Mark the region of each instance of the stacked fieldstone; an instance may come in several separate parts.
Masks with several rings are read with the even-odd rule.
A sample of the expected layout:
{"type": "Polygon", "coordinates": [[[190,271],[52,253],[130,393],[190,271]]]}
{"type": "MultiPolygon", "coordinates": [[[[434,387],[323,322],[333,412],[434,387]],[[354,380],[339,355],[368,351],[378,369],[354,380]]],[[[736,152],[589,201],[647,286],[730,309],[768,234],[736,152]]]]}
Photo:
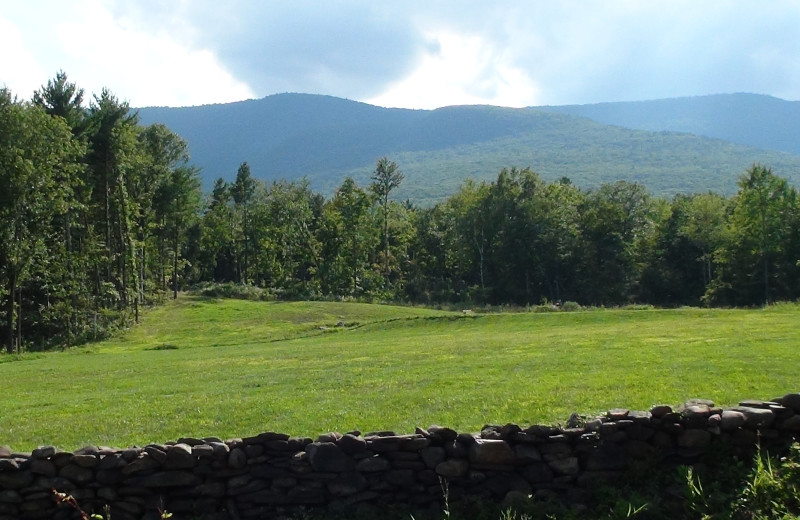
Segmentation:
{"type": "Polygon", "coordinates": [[[578,494],[589,482],[617,478],[632,462],[643,459],[692,463],[713,444],[722,442],[736,450],[751,450],[756,444],[785,447],[800,436],[800,394],[790,394],[772,401],[743,401],[740,406],[723,410],[706,400],[692,400],[677,408],[656,406],[646,413],[614,408],[604,416],[586,421],[574,413],[565,427],[504,425],[484,427],[480,434],[467,434],[436,426],[406,436],[391,432],[324,434],[315,440],[273,433],[232,440],[186,438],[171,443],[126,449],[87,447],[70,454],[45,446],[27,454],[0,447],[0,520],[74,518],[76,512],[55,503],[52,490],[71,494],[84,510],[99,512],[108,504],[114,520],[157,518],[159,509],[174,513],[174,518],[239,519],[265,518],[303,506],[339,509],[360,504],[396,504],[440,508],[445,488],[451,502],[465,497],[495,500],[569,493],[578,494]]]}

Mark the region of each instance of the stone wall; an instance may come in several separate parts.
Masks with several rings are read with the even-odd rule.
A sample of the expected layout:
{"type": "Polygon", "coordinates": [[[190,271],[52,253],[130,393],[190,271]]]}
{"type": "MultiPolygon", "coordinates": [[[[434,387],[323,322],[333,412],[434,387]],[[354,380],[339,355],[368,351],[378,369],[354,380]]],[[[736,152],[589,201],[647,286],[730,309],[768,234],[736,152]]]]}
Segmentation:
{"type": "Polygon", "coordinates": [[[74,510],[56,506],[52,489],[71,494],[85,510],[100,512],[107,504],[114,520],[157,518],[160,507],[174,514],[173,519],[196,518],[227,520],[266,518],[304,506],[340,509],[363,504],[400,504],[442,510],[442,484],[446,483],[451,502],[467,497],[498,501],[515,496],[576,495],[595,479],[610,480],[624,472],[632,462],[642,460],[685,464],[696,460],[712,447],[722,443],[732,450],[751,450],[755,445],[788,446],[800,435],[800,394],[790,394],[772,401],[744,401],[738,407],[722,410],[709,401],[692,400],[676,408],[656,406],[646,413],[614,408],[601,418],[586,420],[573,413],[565,427],[504,425],[486,427],[478,434],[459,433],[444,427],[431,427],[406,436],[389,432],[325,434],[315,440],[273,433],[232,440],[186,438],[173,442],[123,450],[89,446],[72,453],[42,446],[31,453],[14,453],[9,447],[0,448],[0,520],[77,518],[74,510]]]}

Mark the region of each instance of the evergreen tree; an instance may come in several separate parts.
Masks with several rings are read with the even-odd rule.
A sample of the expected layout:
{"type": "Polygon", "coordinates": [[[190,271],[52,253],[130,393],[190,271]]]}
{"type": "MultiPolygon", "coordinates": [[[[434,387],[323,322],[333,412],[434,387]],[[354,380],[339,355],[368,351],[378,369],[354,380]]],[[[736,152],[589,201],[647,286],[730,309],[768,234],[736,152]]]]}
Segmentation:
{"type": "Polygon", "coordinates": [[[9,91],[3,88],[0,92],[0,164],[0,271],[5,282],[5,324],[3,328],[7,352],[21,349],[22,338],[20,308],[21,288],[36,267],[50,261],[49,238],[53,232],[52,222],[66,213],[68,208],[70,179],[76,174],[81,147],[64,121],[47,115],[43,109],[34,105],[13,100],[9,91]]]}
{"type": "Polygon", "coordinates": [[[392,191],[401,185],[404,177],[394,161],[389,161],[387,157],[382,157],[377,162],[376,167],[371,177],[372,182],[370,186],[371,191],[377,199],[382,211],[382,230],[381,239],[383,246],[383,267],[384,283],[388,283],[390,276],[389,228],[389,216],[390,210],[389,201],[389,197],[392,191]]]}
{"type": "Polygon", "coordinates": [[[251,249],[253,245],[253,231],[251,223],[251,205],[255,196],[256,186],[256,182],[251,176],[251,171],[249,166],[246,162],[242,162],[238,168],[235,181],[230,188],[230,192],[237,212],[239,217],[240,233],[239,239],[242,243],[242,253],[239,264],[239,280],[246,285],[249,281],[249,271],[251,259],[251,249]]]}

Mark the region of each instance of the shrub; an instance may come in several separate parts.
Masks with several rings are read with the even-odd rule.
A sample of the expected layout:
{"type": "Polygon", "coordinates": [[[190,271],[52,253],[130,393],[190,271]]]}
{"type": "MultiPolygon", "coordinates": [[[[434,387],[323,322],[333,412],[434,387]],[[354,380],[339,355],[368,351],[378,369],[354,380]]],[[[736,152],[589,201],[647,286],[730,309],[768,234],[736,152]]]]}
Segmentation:
{"type": "Polygon", "coordinates": [[[272,291],[248,284],[238,284],[229,282],[223,283],[215,283],[203,284],[192,289],[191,293],[213,298],[224,298],[239,299],[255,301],[273,301],[277,299],[276,294],[272,291]]]}

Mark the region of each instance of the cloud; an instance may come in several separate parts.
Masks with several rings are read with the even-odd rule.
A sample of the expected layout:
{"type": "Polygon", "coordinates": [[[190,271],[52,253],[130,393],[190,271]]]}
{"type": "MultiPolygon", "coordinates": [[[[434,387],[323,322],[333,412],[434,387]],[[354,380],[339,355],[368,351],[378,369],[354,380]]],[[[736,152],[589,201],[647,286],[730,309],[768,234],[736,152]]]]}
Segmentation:
{"type": "Polygon", "coordinates": [[[0,47],[4,51],[0,53],[0,87],[10,88],[14,95],[21,97],[27,97],[27,93],[32,91],[40,84],[40,79],[45,73],[38,65],[32,53],[25,47],[21,31],[12,23],[0,16],[0,47]],[[2,71],[13,71],[13,74],[3,73],[2,71]]]}
{"type": "MultiPolygon", "coordinates": [[[[234,78],[209,50],[186,48],[167,32],[152,32],[115,16],[101,0],[82,0],[66,5],[62,2],[46,2],[40,17],[28,12],[17,11],[19,25],[37,24],[38,34],[24,34],[23,48],[13,54],[28,63],[27,67],[1,68],[5,70],[22,71],[23,80],[15,81],[16,94],[26,98],[62,68],[77,85],[90,92],[98,93],[105,87],[136,106],[157,105],[186,105],[232,101],[255,96],[253,92],[245,83],[234,78]]],[[[2,35],[14,32],[2,31],[2,35]]]]}
{"type": "Polygon", "coordinates": [[[260,95],[289,91],[327,94],[360,99],[376,94],[387,84],[409,74],[418,63],[429,43],[406,16],[395,16],[378,1],[320,2],[313,0],[296,0],[292,2],[252,2],[241,0],[230,0],[222,9],[217,2],[201,1],[162,6],[157,2],[134,5],[122,2],[115,4],[115,11],[151,27],[155,26],[179,32],[196,47],[209,49],[239,78],[260,95]]]}
{"type": "Polygon", "coordinates": [[[137,106],[153,104],[182,105],[229,101],[284,92],[306,92],[332,95],[393,106],[426,107],[463,103],[518,105],[583,103],[747,91],[800,100],[800,40],[795,35],[800,19],[800,4],[787,0],[756,3],[746,0],[565,0],[559,3],[540,0],[457,0],[385,2],[370,0],[297,0],[293,2],[233,0],[221,4],[215,0],[77,0],[73,2],[42,0],[35,2],[7,2],[0,19],[0,44],[11,51],[0,56],[0,80],[26,96],[61,68],[89,92],[105,86],[137,106]]]}
{"type": "Polygon", "coordinates": [[[629,100],[743,91],[776,93],[776,85],[794,86],[782,89],[783,94],[794,90],[793,98],[800,98],[800,88],[794,66],[800,43],[793,33],[800,20],[800,5],[785,2],[762,3],[717,1],[697,2],[675,0],[668,2],[603,2],[559,3],[546,10],[531,10],[528,16],[519,16],[510,21],[509,32],[519,36],[509,48],[511,62],[542,86],[541,101],[553,104],[629,100]],[[767,65],[759,55],[765,51],[786,67],[767,65]]]}
{"type": "Polygon", "coordinates": [[[501,49],[496,48],[480,36],[469,36],[453,33],[442,33],[429,36],[435,43],[413,73],[392,84],[380,95],[367,99],[369,103],[383,106],[398,107],[433,108],[456,104],[479,104],[488,102],[506,106],[527,106],[537,98],[539,88],[526,73],[506,60],[501,49]]]}

